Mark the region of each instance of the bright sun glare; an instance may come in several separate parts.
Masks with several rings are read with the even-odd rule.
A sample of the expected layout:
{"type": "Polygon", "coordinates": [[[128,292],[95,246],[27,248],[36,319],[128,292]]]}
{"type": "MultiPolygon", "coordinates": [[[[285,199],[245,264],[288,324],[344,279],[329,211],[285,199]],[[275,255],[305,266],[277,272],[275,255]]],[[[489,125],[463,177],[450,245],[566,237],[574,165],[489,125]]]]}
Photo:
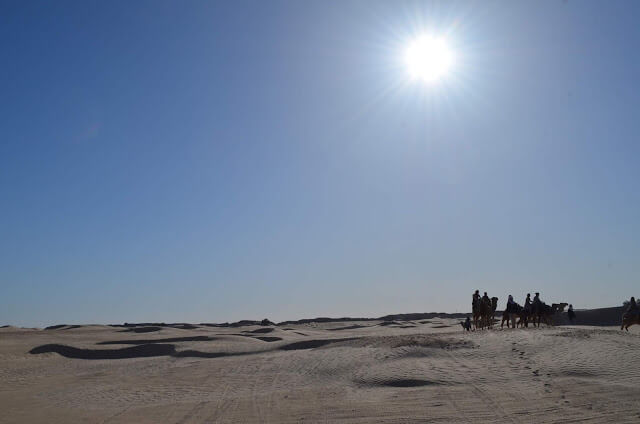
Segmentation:
{"type": "Polygon", "coordinates": [[[408,46],[405,52],[405,60],[410,76],[414,79],[418,79],[430,83],[436,82],[445,76],[449,71],[453,63],[453,54],[444,39],[427,35],[423,35],[413,40],[408,46]]]}

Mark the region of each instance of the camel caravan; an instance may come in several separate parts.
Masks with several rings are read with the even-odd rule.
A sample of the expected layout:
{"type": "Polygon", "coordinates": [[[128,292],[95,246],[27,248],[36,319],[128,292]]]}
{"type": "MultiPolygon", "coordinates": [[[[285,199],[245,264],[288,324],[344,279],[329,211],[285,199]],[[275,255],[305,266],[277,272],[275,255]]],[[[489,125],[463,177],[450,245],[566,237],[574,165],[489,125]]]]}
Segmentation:
{"type": "MultiPolygon", "coordinates": [[[[543,324],[553,327],[556,316],[564,312],[565,307],[569,306],[567,317],[573,325],[576,317],[573,306],[564,302],[548,305],[540,299],[540,294],[536,292],[533,301],[527,293],[524,306],[515,302],[512,295],[508,296],[507,306],[503,312],[500,328],[504,328],[504,323],[509,328],[529,327],[529,323],[538,328],[543,324]]],[[[477,289],[472,297],[472,321],[468,316],[465,322],[459,322],[464,330],[492,328],[496,322],[495,317],[498,301],[497,297],[489,297],[485,291],[482,297],[477,289]]],[[[629,301],[624,303],[627,308],[622,316],[621,330],[626,330],[634,324],[640,325],[640,310],[633,296],[629,301]]]]}
{"type": "MultiPolygon", "coordinates": [[[[540,300],[539,293],[535,293],[535,297],[532,301],[529,293],[527,295],[524,306],[517,304],[509,294],[507,305],[503,313],[502,320],[500,327],[503,328],[506,321],[508,328],[528,327],[530,323],[535,327],[539,327],[543,323],[550,326],[554,325],[554,319],[557,314],[562,313],[568,304],[566,303],[555,303],[548,305],[540,300]]],[[[489,297],[485,291],[482,297],[477,289],[473,295],[472,305],[473,327],[475,329],[493,328],[498,301],[498,297],[489,297]]],[[[466,323],[460,323],[464,329],[471,330],[471,323],[468,317],[466,323]]]]}

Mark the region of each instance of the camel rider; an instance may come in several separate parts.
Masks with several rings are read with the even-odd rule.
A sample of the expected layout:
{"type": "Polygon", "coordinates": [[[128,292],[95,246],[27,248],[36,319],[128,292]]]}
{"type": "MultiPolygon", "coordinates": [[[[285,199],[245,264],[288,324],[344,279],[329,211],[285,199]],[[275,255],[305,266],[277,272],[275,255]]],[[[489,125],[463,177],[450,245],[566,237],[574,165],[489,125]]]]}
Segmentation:
{"type": "Polygon", "coordinates": [[[515,313],[517,308],[517,304],[515,302],[512,295],[509,295],[506,309],[506,312],[511,313],[515,313]]]}
{"type": "Polygon", "coordinates": [[[636,315],[640,314],[640,309],[639,311],[638,306],[634,297],[631,297],[628,308],[626,312],[628,314],[632,315],[636,315]]]}
{"type": "Polygon", "coordinates": [[[485,305],[490,308],[491,306],[491,298],[490,300],[488,295],[487,297],[487,292],[484,292],[484,295],[482,295],[482,299],[480,299],[480,307],[484,307],[482,306],[485,305]]]}
{"type": "Polygon", "coordinates": [[[472,306],[473,310],[475,311],[478,306],[479,306],[480,298],[479,290],[476,290],[474,294],[473,293],[472,306]]]}
{"type": "Polygon", "coordinates": [[[539,296],[539,292],[536,292],[532,303],[532,310],[534,311],[538,311],[542,303],[539,296]]]}
{"type": "Polygon", "coordinates": [[[531,310],[531,303],[530,293],[527,293],[526,298],[524,304],[524,309],[526,312],[530,312],[531,310]]]}

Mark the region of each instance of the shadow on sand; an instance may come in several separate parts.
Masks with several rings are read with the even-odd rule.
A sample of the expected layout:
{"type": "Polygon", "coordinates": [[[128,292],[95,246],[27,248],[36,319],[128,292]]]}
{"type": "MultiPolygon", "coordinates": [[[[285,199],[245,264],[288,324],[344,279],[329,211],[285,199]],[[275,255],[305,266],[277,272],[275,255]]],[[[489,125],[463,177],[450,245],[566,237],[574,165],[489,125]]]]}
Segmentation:
{"type": "Polygon", "coordinates": [[[172,343],[176,342],[199,341],[211,341],[219,339],[215,337],[203,336],[193,336],[191,337],[178,337],[174,338],[152,339],[125,340],[108,341],[98,342],[97,345],[127,345],[125,344],[138,345],[160,343],[172,343]]]}
{"type": "Polygon", "coordinates": [[[162,327],[150,326],[146,326],[148,327],[133,327],[118,331],[121,332],[128,332],[143,333],[154,332],[162,330],[162,327]]]}
{"type": "MultiPolygon", "coordinates": [[[[311,340],[291,343],[277,347],[273,349],[244,352],[206,352],[191,350],[177,351],[175,345],[171,344],[157,343],[151,343],[118,349],[82,349],[64,345],[56,344],[49,344],[36,347],[29,351],[30,354],[57,353],[67,358],[92,360],[113,359],[124,359],[146,357],[168,356],[177,357],[214,358],[230,356],[237,356],[258,354],[278,350],[288,351],[293,350],[304,350],[316,348],[339,342],[343,342],[358,339],[356,338],[344,338],[342,339],[329,339],[311,340]]],[[[102,342],[102,344],[108,344],[112,342],[102,342]]]]}

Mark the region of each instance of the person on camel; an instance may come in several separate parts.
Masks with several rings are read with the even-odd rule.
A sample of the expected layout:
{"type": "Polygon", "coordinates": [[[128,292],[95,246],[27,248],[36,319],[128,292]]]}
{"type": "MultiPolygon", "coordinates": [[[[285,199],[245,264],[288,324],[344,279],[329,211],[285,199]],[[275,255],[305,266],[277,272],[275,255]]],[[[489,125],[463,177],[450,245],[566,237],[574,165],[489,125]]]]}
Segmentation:
{"type": "Polygon", "coordinates": [[[622,319],[622,323],[621,330],[624,329],[628,330],[629,327],[635,324],[640,324],[640,310],[638,306],[634,297],[631,297],[626,311],[623,315],[622,319]]]}
{"type": "Polygon", "coordinates": [[[530,293],[527,293],[526,298],[524,304],[524,308],[526,311],[530,311],[531,309],[531,303],[530,293]]]}
{"type": "Polygon", "coordinates": [[[515,301],[514,300],[512,295],[508,295],[508,300],[506,308],[506,312],[509,313],[516,313],[517,311],[517,305],[515,301]]]}
{"type": "Polygon", "coordinates": [[[638,306],[634,297],[630,297],[629,305],[627,309],[626,314],[633,315],[639,315],[640,313],[640,309],[639,311],[638,306]]]}
{"type": "Polygon", "coordinates": [[[540,306],[542,305],[542,301],[540,300],[540,296],[539,292],[536,292],[532,303],[532,310],[535,312],[540,310],[540,306]]]}
{"type": "Polygon", "coordinates": [[[474,310],[479,306],[480,298],[479,290],[476,290],[472,298],[472,306],[474,310]]]}
{"type": "Polygon", "coordinates": [[[487,292],[484,292],[484,295],[482,297],[482,301],[489,305],[491,305],[491,301],[487,294],[487,292]]]}

